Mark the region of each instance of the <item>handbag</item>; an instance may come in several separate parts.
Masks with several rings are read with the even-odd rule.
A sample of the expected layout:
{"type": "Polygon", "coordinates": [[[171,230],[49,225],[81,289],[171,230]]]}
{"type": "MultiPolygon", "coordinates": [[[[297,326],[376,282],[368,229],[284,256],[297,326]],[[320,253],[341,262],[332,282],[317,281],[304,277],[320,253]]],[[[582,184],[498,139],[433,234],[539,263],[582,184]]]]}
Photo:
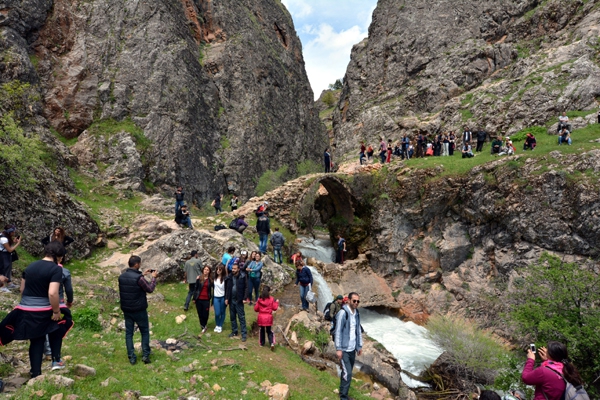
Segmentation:
{"type": "Polygon", "coordinates": [[[306,300],[311,303],[315,303],[317,299],[315,294],[312,290],[312,286],[309,286],[309,290],[306,295],[306,300]]]}
{"type": "Polygon", "coordinates": [[[216,203],[214,199],[211,203],[211,207],[214,207],[216,203]]]}
{"type": "Polygon", "coordinates": [[[19,259],[19,258],[18,254],[16,250],[15,249],[12,253],[11,251],[11,261],[14,262],[18,261],[19,259]]]}

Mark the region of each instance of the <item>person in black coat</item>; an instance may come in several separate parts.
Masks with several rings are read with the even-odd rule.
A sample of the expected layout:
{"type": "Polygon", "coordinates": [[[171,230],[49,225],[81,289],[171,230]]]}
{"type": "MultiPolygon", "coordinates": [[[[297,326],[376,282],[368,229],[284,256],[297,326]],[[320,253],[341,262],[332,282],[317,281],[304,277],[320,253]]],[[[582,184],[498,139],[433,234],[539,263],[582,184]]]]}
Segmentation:
{"type": "Polygon", "coordinates": [[[50,235],[45,237],[40,240],[44,246],[53,241],[57,241],[65,247],[74,242],[74,239],[66,234],[66,231],[61,227],[56,227],[50,235]]]}
{"type": "Polygon", "coordinates": [[[483,148],[483,145],[487,137],[487,132],[484,131],[480,129],[476,134],[477,143],[476,152],[481,152],[483,148]]]}
{"type": "Polygon", "coordinates": [[[230,307],[230,319],[232,331],[229,337],[234,337],[238,335],[238,330],[237,321],[239,318],[240,329],[242,337],[242,342],[245,342],[247,338],[247,330],[245,317],[244,302],[247,286],[247,274],[241,271],[238,264],[233,263],[231,274],[226,277],[225,284],[225,305],[230,307]]]}

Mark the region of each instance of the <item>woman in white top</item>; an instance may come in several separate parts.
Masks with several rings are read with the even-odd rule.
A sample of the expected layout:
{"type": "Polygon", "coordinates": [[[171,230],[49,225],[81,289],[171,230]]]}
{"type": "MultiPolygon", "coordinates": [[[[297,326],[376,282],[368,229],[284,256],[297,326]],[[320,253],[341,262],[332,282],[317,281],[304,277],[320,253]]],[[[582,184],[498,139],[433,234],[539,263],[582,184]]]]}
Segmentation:
{"type": "Polygon", "coordinates": [[[215,320],[216,326],[214,330],[215,332],[220,333],[222,332],[222,328],[225,318],[226,307],[225,302],[225,279],[227,276],[227,268],[222,265],[223,264],[218,264],[216,268],[215,277],[213,284],[214,286],[213,303],[215,315],[215,320]]]}
{"type": "Polygon", "coordinates": [[[3,287],[0,291],[8,293],[9,289],[18,287],[12,283],[12,254],[20,244],[21,240],[20,236],[16,236],[16,228],[11,225],[7,225],[4,230],[0,235],[0,274],[6,277],[9,283],[7,287],[3,287]]]}

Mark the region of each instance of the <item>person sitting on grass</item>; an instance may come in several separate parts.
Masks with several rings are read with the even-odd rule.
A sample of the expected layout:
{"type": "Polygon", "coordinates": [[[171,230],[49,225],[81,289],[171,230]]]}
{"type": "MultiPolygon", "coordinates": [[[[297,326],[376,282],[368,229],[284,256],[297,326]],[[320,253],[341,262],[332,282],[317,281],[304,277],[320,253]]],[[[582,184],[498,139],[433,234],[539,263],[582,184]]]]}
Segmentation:
{"type": "Polygon", "coordinates": [[[561,145],[562,143],[566,143],[569,145],[573,144],[572,143],[570,133],[570,132],[565,126],[561,132],[558,138],[558,144],[561,145]]]}
{"type": "Polygon", "coordinates": [[[524,151],[529,150],[534,150],[536,146],[536,141],[535,136],[531,133],[527,133],[523,148],[524,151]]]}
{"type": "Polygon", "coordinates": [[[491,150],[491,154],[499,154],[501,151],[502,145],[503,143],[500,136],[498,136],[492,143],[491,150]]]}
{"type": "Polygon", "coordinates": [[[506,155],[513,155],[515,151],[515,148],[512,142],[508,136],[507,135],[504,145],[501,149],[500,153],[498,154],[499,156],[506,155]]]}
{"type": "Polygon", "coordinates": [[[470,158],[474,157],[471,146],[468,141],[466,141],[463,146],[462,153],[462,158],[470,158]]]}

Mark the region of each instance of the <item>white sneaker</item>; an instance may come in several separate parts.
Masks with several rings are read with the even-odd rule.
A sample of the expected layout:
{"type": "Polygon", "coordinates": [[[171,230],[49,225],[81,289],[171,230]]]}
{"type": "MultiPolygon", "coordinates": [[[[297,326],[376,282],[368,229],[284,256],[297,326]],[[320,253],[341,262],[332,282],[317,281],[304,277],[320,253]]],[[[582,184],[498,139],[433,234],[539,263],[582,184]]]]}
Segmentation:
{"type": "Polygon", "coordinates": [[[218,326],[220,327],[217,327],[218,330],[217,331],[218,333],[222,333],[222,327],[218,326]]]}
{"type": "Polygon", "coordinates": [[[202,330],[203,335],[207,330],[207,327],[204,327],[202,330]]]}
{"type": "Polygon", "coordinates": [[[218,327],[215,327],[213,331],[216,332],[218,332],[218,327]]]}
{"type": "Polygon", "coordinates": [[[10,293],[11,292],[8,288],[4,287],[2,287],[1,289],[0,287],[0,292],[6,292],[10,293]]]}

